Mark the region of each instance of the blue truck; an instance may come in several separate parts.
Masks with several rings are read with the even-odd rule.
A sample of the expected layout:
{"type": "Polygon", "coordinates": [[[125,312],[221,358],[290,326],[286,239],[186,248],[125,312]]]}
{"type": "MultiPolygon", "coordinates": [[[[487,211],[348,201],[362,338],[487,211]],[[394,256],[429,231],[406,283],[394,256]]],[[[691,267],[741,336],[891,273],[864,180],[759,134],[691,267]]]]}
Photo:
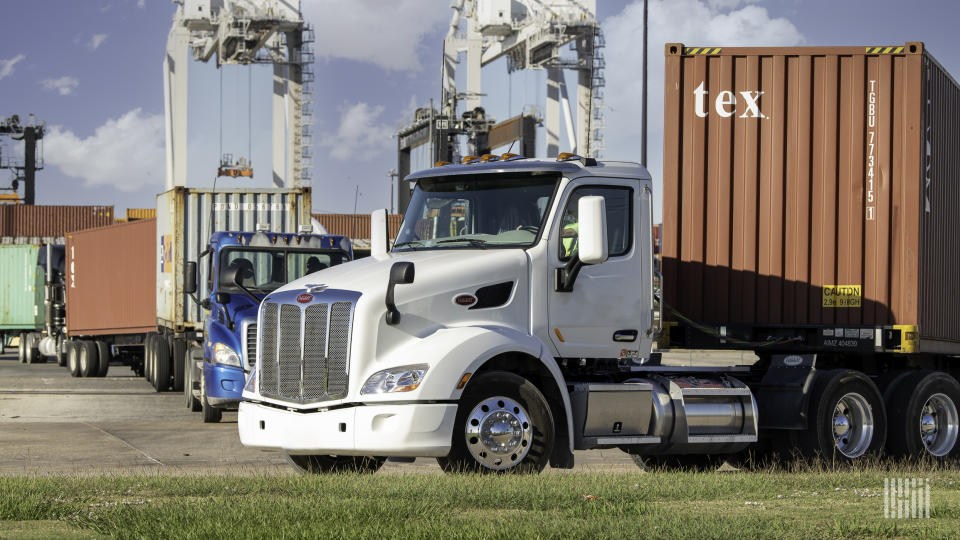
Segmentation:
{"type": "Polygon", "coordinates": [[[201,267],[206,267],[208,298],[196,300],[207,313],[203,325],[202,345],[192,345],[184,356],[184,395],[186,407],[202,413],[203,421],[208,423],[220,421],[223,411],[237,408],[245,382],[245,376],[253,366],[256,352],[256,323],[260,301],[269,293],[291,281],[353,259],[353,248],[348,238],[336,235],[221,231],[211,235],[208,246],[200,255],[197,261],[187,262],[184,267],[184,293],[196,295],[201,267]]]}

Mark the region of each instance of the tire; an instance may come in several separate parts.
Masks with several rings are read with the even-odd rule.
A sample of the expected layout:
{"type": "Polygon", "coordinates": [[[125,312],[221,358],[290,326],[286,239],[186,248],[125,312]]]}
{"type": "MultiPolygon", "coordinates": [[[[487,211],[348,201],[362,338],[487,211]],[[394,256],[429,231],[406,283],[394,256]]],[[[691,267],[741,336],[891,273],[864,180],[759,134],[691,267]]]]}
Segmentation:
{"type": "Polygon", "coordinates": [[[34,333],[24,333],[25,351],[25,355],[24,360],[26,364],[31,364],[38,363],[39,353],[35,346],[34,333]]]}
{"type": "Polygon", "coordinates": [[[182,339],[173,339],[170,341],[172,354],[171,363],[173,368],[172,379],[172,386],[174,391],[184,391],[184,374],[186,350],[186,341],[182,339]]]}
{"type": "Polygon", "coordinates": [[[170,347],[167,337],[160,335],[155,338],[154,345],[154,373],[155,387],[158,392],[168,391],[170,384],[170,347]]]}
{"type": "Polygon", "coordinates": [[[892,393],[887,404],[889,422],[887,447],[892,455],[917,457],[928,456],[937,460],[944,460],[959,453],[958,434],[960,430],[960,384],[947,373],[934,371],[920,371],[909,375],[892,393]]]}
{"type": "Polygon", "coordinates": [[[79,342],[72,340],[68,340],[66,343],[66,351],[68,362],[68,368],[72,377],[80,377],[79,342]]]}
{"type": "Polygon", "coordinates": [[[92,377],[97,375],[99,369],[98,352],[96,343],[88,340],[83,340],[79,342],[79,368],[81,377],[92,377]]]}
{"type": "Polygon", "coordinates": [[[192,349],[188,349],[184,359],[184,371],[186,380],[184,390],[186,397],[187,408],[194,412],[202,412],[202,404],[200,400],[194,396],[193,391],[195,367],[195,360],[192,353],[192,349]]]}
{"type": "Polygon", "coordinates": [[[719,468],[725,461],[725,455],[705,454],[673,455],[647,455],[631,454],[631,458],[636,465],[643,470],[665,469],[675,471],[712,472],[719,468]]]}
{"type": "Polygon", "coordinates": [[[98,351],[98,368],[96,376],[101,378],[106,376],[107,374],[112,357],[110,347],[105,341],[96,341],[95,344],[98,351]]]}
{"type": "Polygon", "coordinates": [[[18,337],[19,337],[18,344],[18,358],[20,363],[26,363],[26,333],[21,332],[18,337]]]}
{"type": "Polygon", "coordinates": [[[200,400],[202,404],[202,417],[204,423],[217,423],[221,421],[222,417],[222,409],[213,406],[208,402],[205,390],[205,378],[201,373],[201,396],[200,400]]]}
{"type": "Polygon", "coordinates": [[[154,374],[154,370],[155,344],[156,334],[147,334],[144,347],[145,359],[145,364],[144,368],[145,374],[145,379],[156,388],[154,374]]]}
{"type": "Polygon", "coordinates": [[[868,455],[878,455],[883,449],[886,441],[887,425],[886,412],[881,395],[876,385],[865,374],[852,370],[839,369],[817,372],[813,383],[808,412],[808,430],[795,432],[797,447],[803,454],[811,457],[818,456],[841,461],[850,461],[868,455]]]}
{"type": "Polygon", "coordinates": [[[548,462],[555,440],[553,416],[545,398],[533,383],[513,373],[495,371],[478,375],[469,385],[460,399],[453,431],[451,450],[448,455],[437,459],[444,472],[503,472],[540,473],[548,462]],[[501,433],[499,441],[494,440],[490,428],[513,429],[513,433],[501,433]],[[492,443],[501,448],[494,449],[492,443]]]}
{"type": "Polygon", "coordinates": [[[286,454],[287,461],[299,472],[303,474],[348,473],[372,474],[378,471],[386,461],[386,457],[354,456],[312,455],[294,455],[286,454]]]}
{"type": "Polygon", "coordinates": [[[61,333],[57,339],[56,345],[57,355],[56,353],[57,364],[61,367],[65,367],[67,363],[67,356],[64,348],[66,341],[61,333]]]}

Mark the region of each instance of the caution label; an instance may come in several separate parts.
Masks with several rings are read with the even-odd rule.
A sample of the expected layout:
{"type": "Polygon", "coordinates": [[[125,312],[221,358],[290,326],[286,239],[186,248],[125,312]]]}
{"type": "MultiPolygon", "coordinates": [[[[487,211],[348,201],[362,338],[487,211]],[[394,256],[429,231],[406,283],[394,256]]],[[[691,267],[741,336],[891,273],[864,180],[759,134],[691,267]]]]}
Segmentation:
{"type": "Polygon", "coordinates": [[[824,285],[822,291],[822,307],[827,308],[836,308],[861,307],[862,293],[862,285],[824,285]]]}

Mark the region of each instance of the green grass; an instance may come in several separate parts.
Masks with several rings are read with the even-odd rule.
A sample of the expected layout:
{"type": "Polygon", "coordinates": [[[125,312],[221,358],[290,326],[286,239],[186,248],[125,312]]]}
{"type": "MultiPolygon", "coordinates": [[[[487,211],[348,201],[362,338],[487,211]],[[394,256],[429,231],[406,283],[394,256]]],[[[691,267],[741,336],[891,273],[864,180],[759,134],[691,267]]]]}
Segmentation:
{"type": "Polygon", "coordinates": [[[789,471],[686,473],[660,471],[604,473],[580,472],[534,476],[495,476],[387,473],[364,476],[258,476],[0,477],[0,537],[76,537],[109,536],[125,538],[328,538],[339,537],[466,538],[636,538],[642,536],[696,538],[960,537],[960,471],[883,465],[859,468],[795,467],[789,471]],[[930,478],[932,519],[883,519],[883,479],[886,475],[930,478]]]}

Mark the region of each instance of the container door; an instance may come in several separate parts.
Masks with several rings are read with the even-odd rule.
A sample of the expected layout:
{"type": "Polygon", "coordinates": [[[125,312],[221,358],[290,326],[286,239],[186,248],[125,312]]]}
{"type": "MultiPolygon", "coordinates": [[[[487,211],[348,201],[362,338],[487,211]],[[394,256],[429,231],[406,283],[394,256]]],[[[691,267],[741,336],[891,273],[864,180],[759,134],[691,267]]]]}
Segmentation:
{"type": "Polygon", "coordinates": [[[560,356],[566,358],[601,358],[646,357],[650,351],[652,339],[649,333],[652,323],[652,261],[651,194],[649,183],[634,180],[589,178],[576,180],[569,184],[560,203],[560,213],[552,225],[550,247],[551,274],[549,281],[549,335],[560,356]],[[556,269],[563,267],[577,253],[577,208],[580,197],[598,195],[605,197],[609,259],[602,264],[582,267],[570,292],[558,292],[556,269]]]}

